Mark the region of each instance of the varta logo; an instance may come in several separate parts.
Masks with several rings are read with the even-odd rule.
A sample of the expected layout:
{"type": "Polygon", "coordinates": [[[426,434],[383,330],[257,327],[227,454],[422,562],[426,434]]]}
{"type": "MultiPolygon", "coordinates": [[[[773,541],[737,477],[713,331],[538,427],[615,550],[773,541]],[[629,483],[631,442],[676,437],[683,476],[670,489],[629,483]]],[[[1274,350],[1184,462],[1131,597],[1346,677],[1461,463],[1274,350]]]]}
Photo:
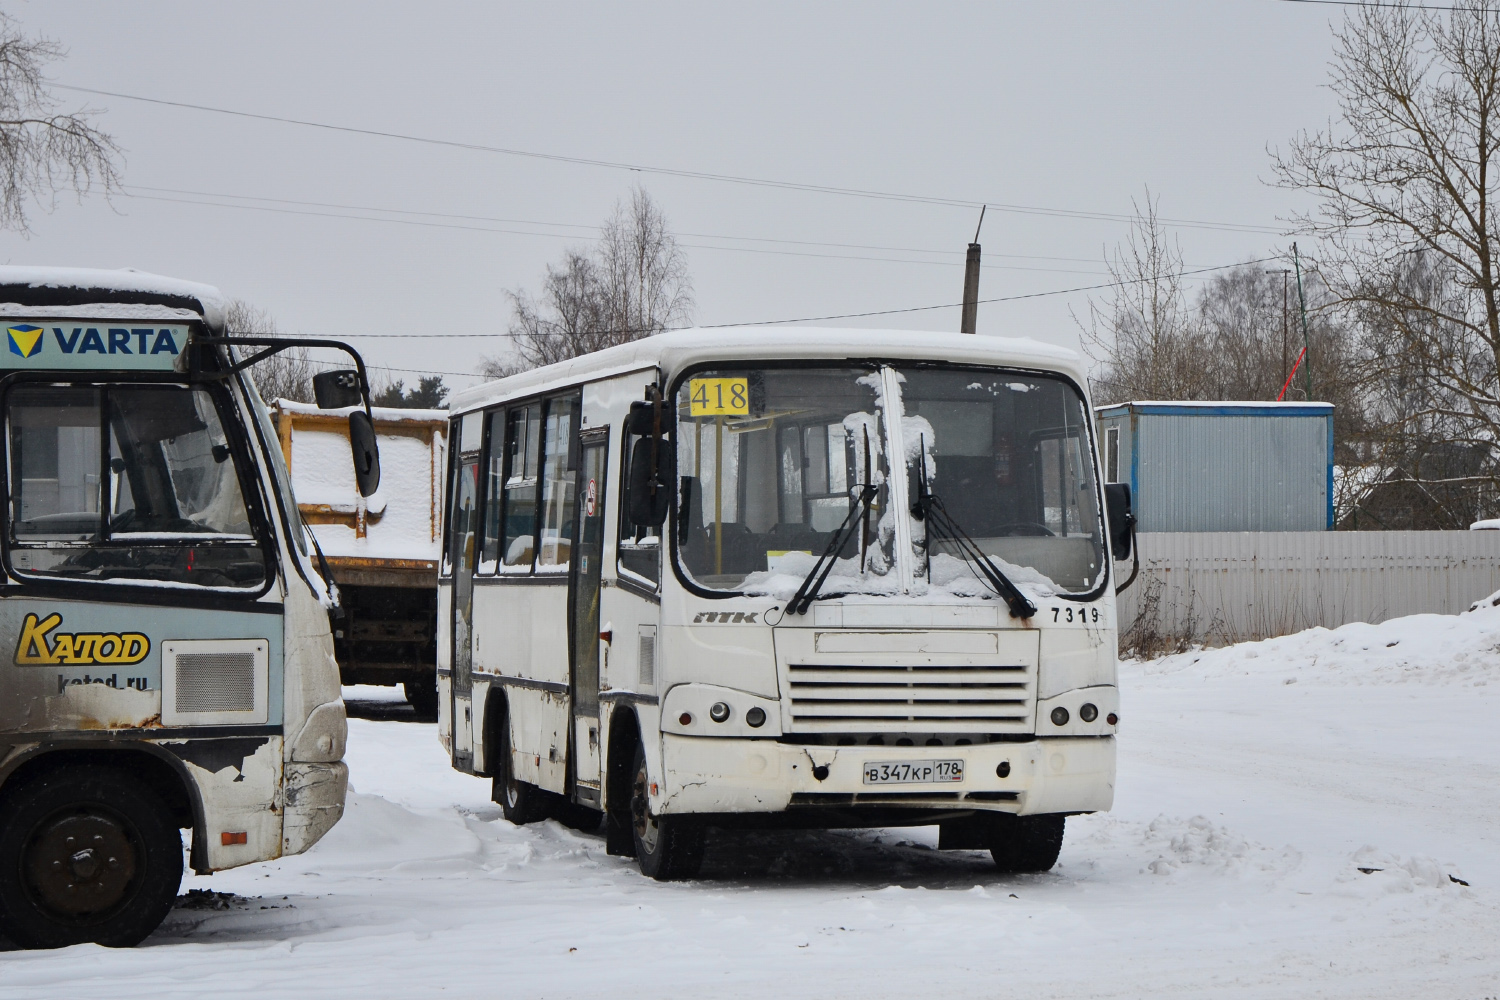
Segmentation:
{"type": "Polygon", "coordinates": [[[145,659],[150,650],[150,639],[141,633],[62,633],[49,637],[64,622],[61,614],[53,613],[42,619],[32,612],[25,616],[13,661],[18,665],[128,665],[138,663],[145,659]]]}
{"type": "MultiPolygon", "coordinates": [[[[75,327],[69,332],[62,328],[53,328],[54,338],[60,351],[64,354],[154,355],[164,353],[176,356],[180,350],[171,330],[146,328],[106,328],[102,335],[100,329],[75,327]]],[[[12,350],[15,350],[15,333],[12,329],[12,350]]]]}
{"type": "Polygon", "coordinates": [[[19,325],[8,329],[8,344],[10,352],[24,358],[30,358],[42,349],[44,328],[28,325],[19,325]]]}

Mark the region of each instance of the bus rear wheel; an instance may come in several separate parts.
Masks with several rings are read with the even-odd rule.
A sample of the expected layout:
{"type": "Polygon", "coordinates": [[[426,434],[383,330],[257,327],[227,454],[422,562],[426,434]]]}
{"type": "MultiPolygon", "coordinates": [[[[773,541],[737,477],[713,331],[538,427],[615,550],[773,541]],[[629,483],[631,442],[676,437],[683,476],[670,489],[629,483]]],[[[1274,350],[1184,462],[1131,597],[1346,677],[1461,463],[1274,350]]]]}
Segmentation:
{"type": "Polygon", "coordinates": [[[643,748],[636,744],[630,810],[635,851],[642,873],[659,881],[668,881],[694,878],[701,869],[705,846],[705,831],[702,825],[690,817],[674,816],[656,816],[650,811],[649,792],[649,778],[643,748]]]}
{"type": "Polygon", "coordinates": [[[418,719],[426,721],[436,720],[439,708],[437,691],[435,678],[424,678],[402,681],[403,693],[418,719]]]}
{"type": "Polygon", "coordinates": [[[134,946],[156,929],[175,903],[183,872],[182,839],[161,796],[123,770],[78,766],[59,769],[26,783],[9,796],[0,815],[0,930],[26,948],[52,948],[87,942],[117,947],[134,946]]]}
{"type": "Polygon", "coordinates": [[[492,776],[492,800],[500,804],[504,818],[516,826],[525,825],[545,819],[548,814],[548,797],[545,791],[532,784],[519,779],[513,774],[509,716],[506,712],[498,733],[497,754],[498,760],[492,776]]]}
{"type": "Polygon", "coordinates": [[[1050,870],[1058,859],[1064,838],[1066,816],[1061,814],[1045,814],[1029,816],[996,813],[991,816],[985,838],[997,868],[1005,873],[1038,873],[1050,870]]]}

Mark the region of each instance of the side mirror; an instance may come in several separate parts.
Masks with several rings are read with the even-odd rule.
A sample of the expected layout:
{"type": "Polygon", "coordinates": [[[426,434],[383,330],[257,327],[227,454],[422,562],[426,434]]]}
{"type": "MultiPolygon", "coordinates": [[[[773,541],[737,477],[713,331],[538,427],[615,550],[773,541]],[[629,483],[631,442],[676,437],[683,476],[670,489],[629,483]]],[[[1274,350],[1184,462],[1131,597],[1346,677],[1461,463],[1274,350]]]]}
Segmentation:
{"type": "Polygon", "coordinates": [[[358,372],[353,370],[336,370],[319,373],[313,376],[312,380],[316,404],[321,409],[336,409],[362,405],[363,401],[358,372]]]}
{"type": "Polygon", "coordinates": [[[360,409],[349,415],[349,437],[356,483],[361,496],[368,497],[378,489],[381,477],[380,464],[376,434],[372,422],[367,414],[360,409]]]}
{"type": "Polygon", "coordinates": [[[1110,483],[1103,486],[1107,523],[1111,550],[1115,559],[1120,562],[1130,556],[1133,546],[1136,521],[1132,508],[1131,487],[1125,483],[1110,483]]]}
{"type": "Polygon", "coordinates": [[[631,521],[638,526],[661,527],[670,509],[671,493],[675,480],[675,454],[664,440],[658,445],[656,468],[652,467],[652,438],[646,435],[637,439],[631,450],[627,502],[627,510],[631,521]]]}

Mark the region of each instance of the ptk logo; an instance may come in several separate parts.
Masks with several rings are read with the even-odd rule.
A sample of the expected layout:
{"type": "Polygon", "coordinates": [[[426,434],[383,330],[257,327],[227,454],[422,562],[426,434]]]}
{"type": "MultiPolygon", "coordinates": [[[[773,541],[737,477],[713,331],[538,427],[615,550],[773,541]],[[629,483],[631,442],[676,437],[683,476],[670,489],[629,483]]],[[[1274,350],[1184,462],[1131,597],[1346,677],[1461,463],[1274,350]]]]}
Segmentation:
{"type": "Polygon", "coordinates": [[[30,325],[20,325],[8,328],[8,344],[10,352],[24,358],[29,358],[41,351],[44,328],[30,325]]]}

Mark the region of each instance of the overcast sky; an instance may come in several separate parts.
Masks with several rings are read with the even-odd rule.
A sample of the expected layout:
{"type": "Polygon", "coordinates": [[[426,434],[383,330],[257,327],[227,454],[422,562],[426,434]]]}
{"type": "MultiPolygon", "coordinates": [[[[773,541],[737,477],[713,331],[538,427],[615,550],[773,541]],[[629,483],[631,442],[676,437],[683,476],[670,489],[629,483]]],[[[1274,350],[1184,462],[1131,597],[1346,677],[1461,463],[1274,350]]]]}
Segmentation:
{"type": "MultiPolygon", "coordinates": [[[[25,29],[62,41],[70,55],[49,70],[57,84],[490,147],[679,170],[1103,215],[1127,215],[1149,185],[1168,218],[1229,225],[1173,228],[1190,269],[1264,257],[1287,244],[1278,221],[1303,203],[1270,186],[1267,147],[1326,122],[1334,107],[1325,84],[1337,6],[1267,0],[948,4],[582,4],[94,2],[11,0],[3,5],[25,29]]],[[[729,183],[331,131],[57,89],[70,108],[87,103],[125,150],[126,198],[60,199],[56,211],[35,213],[31,237],[0,233],[8,263],[135,268],[207,282],[271,311],[287,332],[352,339],[370,362],[413,382],[412,370],[472,373],[480,355],[506,352],[507,289],[534,286],[567,245],[585,245],[632,184],[641,183],[662,206],[689,257],[700,324],[771,320],[944,304],[961,297],[963,251],[978,218],[974,208],[729,183]]],[[[984,224],[982,298],[1062,290],[1104,281],[1102,255],[1126,236],[1124,222],[991,209],[984,224]]],[[[980,334],[1024,336],[1074,347],[1093,291],[980,306],[980,334]]],[[[831,324],[957,330],[957,307],[831,324]]]]}

